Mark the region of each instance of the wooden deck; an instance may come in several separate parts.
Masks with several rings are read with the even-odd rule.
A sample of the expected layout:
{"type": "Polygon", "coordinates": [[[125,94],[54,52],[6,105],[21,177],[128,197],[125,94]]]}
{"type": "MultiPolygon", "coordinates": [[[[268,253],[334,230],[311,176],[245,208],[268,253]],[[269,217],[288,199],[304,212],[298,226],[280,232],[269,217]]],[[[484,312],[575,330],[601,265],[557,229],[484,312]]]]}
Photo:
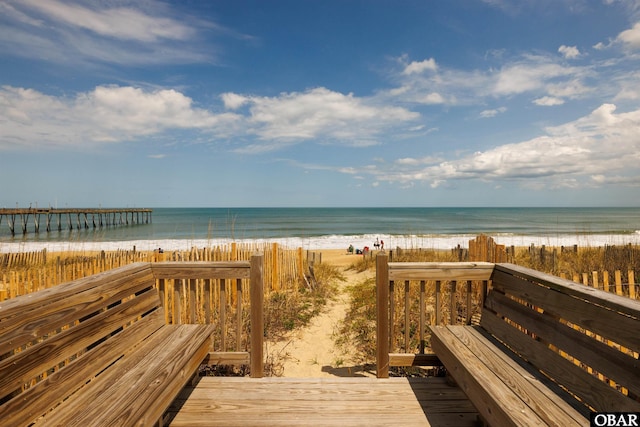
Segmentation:
{"type": "Polygon", "coordinates": [[[384,426],[400,424],[404,426],[474,426],[477,419],[477,412],[460,389],[446,384],[445,378],[392,378],[386,379],[364,378],[259,378],[202,377],[195,387],[187,387],[181,393],[170,410],[174,416],[169,425],[173,427],[198,426],[384,426]]]}

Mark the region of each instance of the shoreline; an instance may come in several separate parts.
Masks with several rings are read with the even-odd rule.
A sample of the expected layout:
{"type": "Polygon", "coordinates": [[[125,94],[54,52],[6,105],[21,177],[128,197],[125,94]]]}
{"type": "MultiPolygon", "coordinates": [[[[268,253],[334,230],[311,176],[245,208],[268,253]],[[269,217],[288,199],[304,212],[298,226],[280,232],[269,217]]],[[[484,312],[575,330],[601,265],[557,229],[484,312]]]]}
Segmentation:
{"type": "MultiPolygon", "coordinates": [[[[301,238],[290,237],[263,239],[144,239],[111,241],[101,240],[33,241],[29,240],[19,241],[0,241],[0,253],[13,253],[36,252],[45,249],[49,252],[86,252],[127,250],[152,251],[161,248],[166,251],[182,251],[194,248],[223,247],[233,243],[247,247],[261,247],[276,243],[285,248],[301,248],[314,251],[329,250],[345,250],[351,245],[360,250],[366,246],[374,250],[374,242],[378,239],[384,241],[386,249],[411,249],[448,250],[458,247],[467,248],[470,240],[475,239],[480,234],[432,235],[389,235],[381,234],[342,236],[335,235],[301,238]]],[[[624,246],[630,244],[640,245],[640,232],[625,234],[595,234],[541,235],[487,234],[498,244],[517,247],[543,246],[552,247],[570,247],[576,245],[582,247],[624,246]]]]}

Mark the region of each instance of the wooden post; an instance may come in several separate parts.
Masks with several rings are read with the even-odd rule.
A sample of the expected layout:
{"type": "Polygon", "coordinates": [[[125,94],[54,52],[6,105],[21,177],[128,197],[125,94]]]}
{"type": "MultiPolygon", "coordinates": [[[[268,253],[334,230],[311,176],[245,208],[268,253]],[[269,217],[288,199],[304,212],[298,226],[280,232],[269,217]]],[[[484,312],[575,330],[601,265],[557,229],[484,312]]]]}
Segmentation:
{"type": "Polygon", "coordinates": [[[280,284],[278,278],[279,273],[278,272],[278,265],[279,267],[278,258],[278,243],[274,242],[272,245],[272,270],[271,279],[272,289],[277,291],[280,290],[280,284]]]}
{"type": "Polygon", "coordinates": [[[376,299],[377,307],[376,311],[377,317],[377,329],[376,333],[377,347],[377,378],[389,378],[389,281],[389,274],[387,258],[386,254],[378,254],[376,258],[376,299]]]}
{"type": "MultiPolygon", "coordinates": [[[[304,261],[303,250],[300,246],[297,250],[297,260],[298,278],[302,280],[303,280],[305,274],[304,261]]],[[[298,289],[298,285],[300,281],[299,279],[297,282],[296,280],[296,292],[298,289]]]]}
{"type": "Polygon", "coordinates": [[[420,354],[424,354],[425,348],[425,333],[424,335],[426,325],[425,316],[425,307],[424,305],[425,301],[426,281],[421,279],[420,284],[420,332],[419,330],[420,336],[420,344],[419,348],[420,354]]]}
{"type": "Polygon", "coordinates": [[[173,307],[173,313],[172,324],[181,324],[181,299],[182,279],[174,279],[173,284],[174,288],[173,307]]]}
{"type": "Polygon", "coordinates": [[[204,305],[205,317],[204,324],[211,324],[212,322],[211,296],[211,285],[212,279],[204,279],[204,305]]]}
{"type": "Polygon", "coordinates": [[[191,278],[193,279],[189,279],[189,301],[190,307],[189,305],[190,311],[190,324],[196,324],[196,309],[197,305],[196,301],[197,297],[197,293],[196,286],[197,288],[196,279],[191,278]]]}
{"type": "Polygon", "coordinates": [[[227,352],[226,343],[226,307],[227,303],[226,288],[226,279],[220,279],[219,284],[219,314],[220,318],[221,340],[221,352],[227,352]]]}
{"type": "Polygon", "coordinates": [[[450,282],[450,308],[449,306],[450,313],[449,325],[454,325],[456,322],[456,307],[455,303],[456,299],[456,288],[457,282],[458,281],[454,280],[450,282]]]}
{"type": "Polygon", "coordinates": [[[237,352],[241,351],[242,335],[242,299],[242,279],[237,278],[236,281],[236,350],[237,352]]]}
{"type": "Polygon", "coordinates": [[[472,282],[468,280],[466,282],[466,319],[465,323],[468,325],[472,324],[471,323],[472,312],[472,282]]]}
{"type": "Polygon", "coordinates": [[[409,353],[410,331],[410,281],[406,279],[405,284],[405,299],[404,303],[405,313],[404,326],[405,332],[405,342],[404,349],[405,353],[409,353]]]}
{"type": "Polygon", "coordinates": [[[628,273],[629,292],[630,298],[635,300],[636,298],[635,279],[633,270],[629,270],[628,273]]]}
{"type": "Polygon", "coordinates": [[[442,322],[441,296],[441,280],[440,282],[439,280],[435,282],[436,287],[435,294],[435,301],[436,321],[436,325],[440,325],[442,322]]]}
{"type": "Polygon", "coordinates": [[[260,378],[264,376],[263,352],[264,324],[263,312],[264,298],[263,271],[263,265],[264,259],[262,255],[252,255],[250,262],[251,269],[250,276],[250,292],[251,306],[250,310],[251,330],[251,348],[250,359],[251,377],[256,378],[260,378]]]}

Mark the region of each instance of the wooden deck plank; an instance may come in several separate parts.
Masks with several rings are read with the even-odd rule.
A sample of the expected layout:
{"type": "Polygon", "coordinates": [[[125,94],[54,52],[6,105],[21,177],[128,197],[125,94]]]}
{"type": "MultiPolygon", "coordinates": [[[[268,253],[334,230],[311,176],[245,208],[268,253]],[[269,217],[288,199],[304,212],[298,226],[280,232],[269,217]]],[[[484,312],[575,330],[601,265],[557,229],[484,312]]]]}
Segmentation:
{"type": "Polygon", "coordinates": [[[177,412],[169,425],[173,427],[198,426],[264,426],[332,426],[387,426],[400,422],[406,426],[472,426],[477,418],[476,410],[459,388],[446,385],[444,378],[422,378],[418,379],[396,378],[385,379],[365,378],[312,378],[308,379],[272,378],[251,379],[247,378],[202,377],[196,386],[187,388],[179,395],[170,411],[177,412]]]}
{"type": "Polygon", "coordinates": [[[214,328],[198,325],[166,325],[141,345],[139,350],[123,360],[105,374],[97,377],[86,389],[68,399],[62,407],[44,417],[43,425],[88,426],[116,425],[120,426],[151,425],[159,419],[166,408],[171,404],[172,398],[184,385],[206,355],[211,343],[210,338],[214,328]],[[109,400],[105,400],[102,396],[110,396],[109,400]],[[135,400],[136,406],[130,405],[135,400]]]}

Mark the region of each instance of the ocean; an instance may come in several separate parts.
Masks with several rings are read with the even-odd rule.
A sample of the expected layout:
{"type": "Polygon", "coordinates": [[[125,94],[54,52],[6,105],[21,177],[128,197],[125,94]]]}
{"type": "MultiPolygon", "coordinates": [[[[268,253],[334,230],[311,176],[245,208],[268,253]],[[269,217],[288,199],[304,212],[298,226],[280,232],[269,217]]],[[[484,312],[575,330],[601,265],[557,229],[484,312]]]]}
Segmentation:
{"type": "Polygon", "coordinates": [[[17,252],[46,250],[101,250],[130,249],[135,246],[139,250],[165,249],[176,250],[222,245],[232,242],[276,242],[291,248],[302,247],[306,249],[345,249],[351,244],[358,248],[372,245],[376,239],[384,241],[386,248],[411,248],[448,249],[458,246],[467,247],[469,240],[480,234],[490,235],[500,244],[520,246],[538,245],[559,246],[591,246],[640,244],[640,208],[368,208],[153,208],[152,223],[92,229],[70,230],[35,233],[30,223],[27,235],[11,236],[6,222],[0,223],[0,252],[17,252]]]}

